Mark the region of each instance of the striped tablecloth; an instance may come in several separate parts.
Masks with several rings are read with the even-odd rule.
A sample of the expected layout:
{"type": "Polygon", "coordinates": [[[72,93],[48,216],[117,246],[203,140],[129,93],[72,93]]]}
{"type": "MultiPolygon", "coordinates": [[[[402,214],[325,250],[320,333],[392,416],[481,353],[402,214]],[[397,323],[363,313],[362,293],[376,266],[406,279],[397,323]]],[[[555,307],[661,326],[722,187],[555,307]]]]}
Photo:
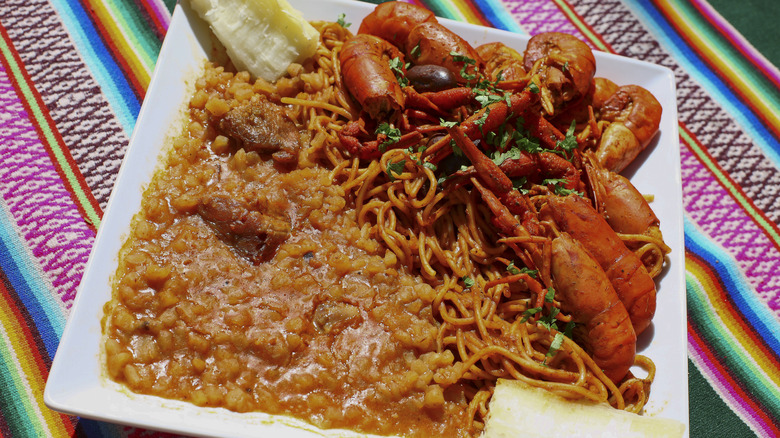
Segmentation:
{"type": "MultiPolygon", "coordinates": [[[[761,27],[780,16],[780,7],[770,0],[740,2],[692,0],[428,0],[420,2],[442,16],[523,33],[562,31],[577,35],[595,48],[663,65],[673,70],[676,78],[685,220],[691,436],[780,436],[780,199],[780,73],[755,46],[778,62],[778,38],[761,27]]],[[[47,409],[42,396],[46,378],[134,124],[176,1],[172,0],[0,0],[0,436],[147,436],[150,432],[66,416],[47,409]]]]}

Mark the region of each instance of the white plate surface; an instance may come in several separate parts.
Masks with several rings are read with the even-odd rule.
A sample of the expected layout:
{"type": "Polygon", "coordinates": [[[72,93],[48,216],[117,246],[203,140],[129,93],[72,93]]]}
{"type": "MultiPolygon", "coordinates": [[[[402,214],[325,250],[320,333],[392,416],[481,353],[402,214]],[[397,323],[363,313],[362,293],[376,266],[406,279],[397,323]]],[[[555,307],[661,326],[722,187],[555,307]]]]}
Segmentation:
{"type": "MultiPolygon", "coordinates": [[[[270,437],[359,436],[347,431],[322,431],[297,420],[258,413],[239,414],[222,409],[200,408],[188,403],[134,394],[105,377],[100,356],[102,307],[111,297],[111,278],[117,268],[117,255],[128,230],[131,218],[139,208],[143,189],[152,177],[161,149],[180,130],[184,105],[193,89],[191,85],[204,60],[216,56],[215,39],[205,24],[185,5],[179,4],[176,9],[133,135],[101,225],[74,304],[51,369],[44,395],[45,404],[54,410],[83,417],[148,428],[199,436],[265,436],[270,437]]],[[[653,324],[639,339],[639,352],[652,358],[657,366],[657,375],[645,415],[675,419],[688,425],[687,345],[681,179],[674,78],[672,72],[664,67],[597,52],[597,75],[609,78],[619,84],[638,84],[653,92],[663,107],[660,133],[651,145],[625,173],[642,193],[656,195],[651,205],[661,221],[662,233],[672,250],[668,266],[660,278],[656,317],[653,324]]],[[[311,20],[335,20],[344,12],[354,31],[373,5],[345,0],[291,0],[292,4],[311,20]]],[[[528,37],[446,20],[441,21],[475,45],[499,40],[522,51],[528,37]]]]}

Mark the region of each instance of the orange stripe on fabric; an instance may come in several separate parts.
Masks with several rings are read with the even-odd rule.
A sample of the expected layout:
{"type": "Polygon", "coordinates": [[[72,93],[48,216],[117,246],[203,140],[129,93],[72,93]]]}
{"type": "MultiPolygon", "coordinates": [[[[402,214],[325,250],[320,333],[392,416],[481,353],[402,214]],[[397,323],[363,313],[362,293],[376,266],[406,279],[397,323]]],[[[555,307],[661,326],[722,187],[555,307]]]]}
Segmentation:
{"type": "Polygon", "coordinates": [[[461,0],[459,1],[455,0],[462,5],[459,9],[460,9],[471,23],[476,24],[483,26],[492,27],[492,24],[484,18],[484,16],[476,5],[472,1],[468,0],[461,0]]]}
{"type": "Polygon", "coordinates": [[[98,202],[93,195],[57,128],[40,94],[37,90],[22,61],[15,49],[7,32],[4,27],[0,24],[0,36],[4,50],[0,56],[0,61],[8,73],[8,77],[28,114],[28,118],[35,129],[57,172],[82,216],[93,229],[96,229],[103,214],[98,202]]]}
{"type": "Polygon", "coordinates": [[[150,82],[150,76],[148,71],[144,67],[131,47],[115,23],[113,18],[101,0],[82,0],[85,4],[85,9],[89,14],[95,27],[108,47],[117,63],[123,71],[134,89],[137,98],[142,101],[150,82]]]}
{"type": "Polygon", "coordinates": [[[29,392],[33,395],[33,399],[43,421],[49,432],[55,432],[50,436],[72,436],[75,430],[73,424],[67,415],[57,413],[46,407],[43,401],[43,396],[48,370],[42,359],[39,351],[31,346],[35,344],[34,337],[21,314],[19,309],[11,298],[10,293],[4,284],[0,281],[0,326],[10,328],[4,331],[11,344],[10,346],[16,359],[14,363],[21,369],[25,382],[25,386],[29,387],[29,392]]]}

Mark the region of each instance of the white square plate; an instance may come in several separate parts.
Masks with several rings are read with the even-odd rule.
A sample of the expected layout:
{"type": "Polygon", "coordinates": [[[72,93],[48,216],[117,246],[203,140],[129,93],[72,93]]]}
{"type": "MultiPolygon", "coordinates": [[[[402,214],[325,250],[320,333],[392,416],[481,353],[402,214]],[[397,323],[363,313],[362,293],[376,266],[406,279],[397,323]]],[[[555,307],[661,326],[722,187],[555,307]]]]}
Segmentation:
{"type": "MultiPolygon", "coordinates": [[[[160,430],[202,436],[358,436],[346,431],[322,431],[297,420],[258,413],[239,414],[222,409],[200,408],[188,403],[135,394],[108,379],[103,370],[101,355],[103,305],[111,299],[111,279],[117,268],[117,256],[133,216],[139,208],[143,189],[151,179],[163,146],[181,130],[184,106],[193,90],[192,84],[205,59],[220,56],[219,44],[208,28],[185,3],[177,5],[129,146],[101,225],[74,304],[50,373],[44,396],[47,406],[60,412],[95,419],[160,430]]],[[[664,106],[660,133],[651,145],[628,170],[627,174],[642,193],[656,195],[652,206],[660,219],[664,236],[672,250],[669,265],[660,278],[656,318],[653,325],[640,337],[638,349],[657,364],[657,374],[645,415],[676,419],[688,425],[686,309],[685,298],[681,179],[674,78],[671,71],[663,67],[599,52],[596,56],[598,75],[609,78],[620,85],[633,83],[648,88],[664,106]]],[[[363,17],[373,9],[374,5],[346,0],[290,0],[309,20],[336,20],[341,12],[356,29],[363,17]]],[[[447,20],[441,20],[474,45],[499,40],[522,51],[529,37],[447,20]]]]}

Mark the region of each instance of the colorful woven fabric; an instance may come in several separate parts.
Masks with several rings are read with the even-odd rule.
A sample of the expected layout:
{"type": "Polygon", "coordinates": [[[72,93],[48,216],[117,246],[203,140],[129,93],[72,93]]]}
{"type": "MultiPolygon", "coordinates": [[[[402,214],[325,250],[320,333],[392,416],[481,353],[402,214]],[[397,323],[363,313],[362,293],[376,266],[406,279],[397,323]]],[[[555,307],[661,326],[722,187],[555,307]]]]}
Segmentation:
{"type": "MultiPolygon", "coordinates": [[[[530,34],[546,31],[572,32],[597,49],[670,67],[676,78],[684,201],[691,436],[780,436],[780,197],[780,71],[748,42],[714,7],[703,0],[425,0],[417,1],[443,17],[530,34]]],[[[142,101],[174,7],[175,0],[5,0],[0,3],[0,389],[0,437],[89,436],[147,436],[151,432],[67,416],[51,411],[42,402],[46,378],[142,101]]]]}

